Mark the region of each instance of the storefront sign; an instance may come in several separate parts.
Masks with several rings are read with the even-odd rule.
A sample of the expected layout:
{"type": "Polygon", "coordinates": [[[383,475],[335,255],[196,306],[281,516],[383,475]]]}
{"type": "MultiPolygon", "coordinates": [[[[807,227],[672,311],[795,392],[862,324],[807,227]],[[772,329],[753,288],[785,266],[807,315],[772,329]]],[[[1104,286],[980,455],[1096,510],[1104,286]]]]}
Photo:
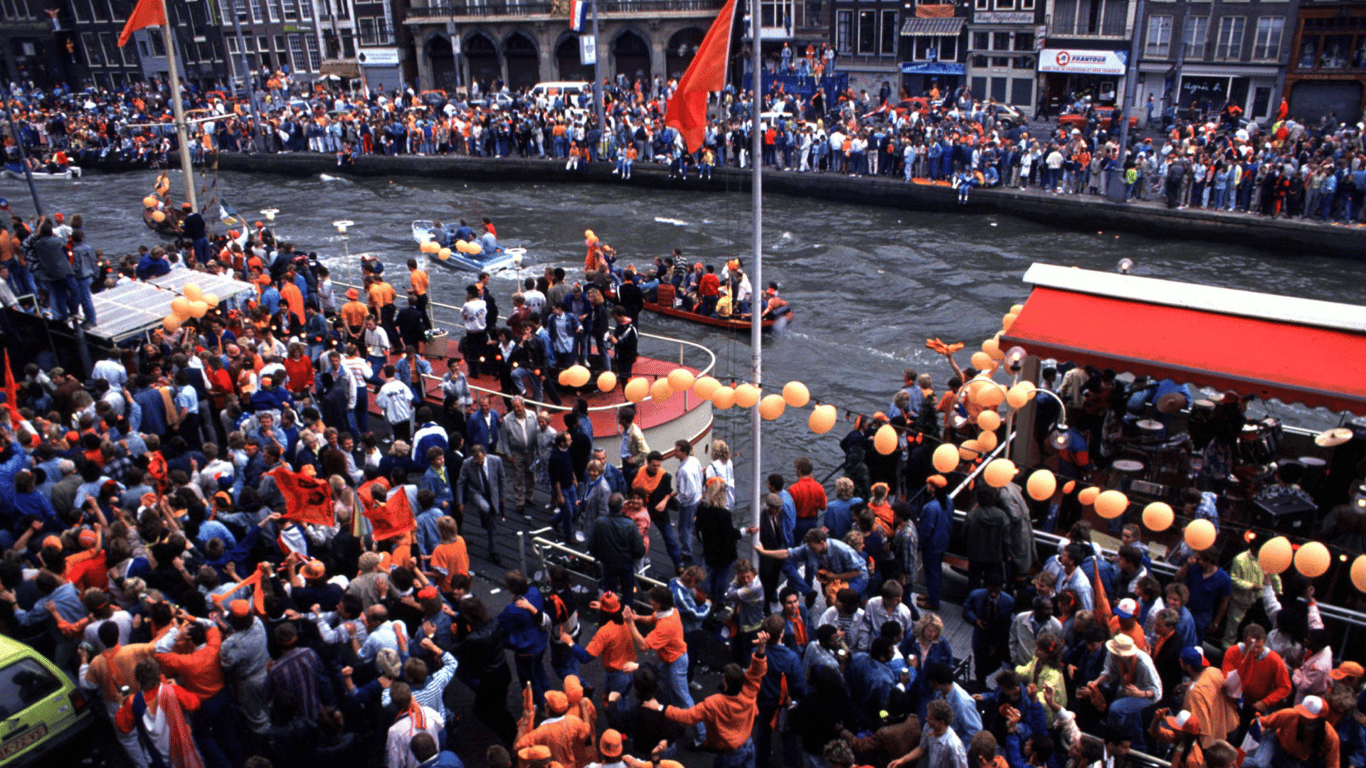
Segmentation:
{"type": "Polygon", "coordinates": [[[1198,100],[1204,100],[1206,108],[1219,109],[1227,99],[1229,81],[1228,77],[1208,77],[1188,76],[1181,79],[1179,102],[1181,107],[1188,107],[1198,100]]]}
{"type": "Polygon", "coordinates": [[[400,52],[398,48],[369,48],[358,51],[357,59],[363,66],[397,66],[400,62],[400,52]]]}
{"type": "Polygon", "coordinates": [[[1030,25],[1034,24],[1035,18],[1034,12],[987,12],[979,11],[974,14],[974,22],[978,24],[1013,24],[1030,25]]]}
{"type": "Polygon", "coordinates": [[[1042,49],[1039,55],[1039,71],[1044,72],[1111,75],[1124,75],[1127,70],[1127,52],[1120,51],[1066,49],[1042,49]]]}

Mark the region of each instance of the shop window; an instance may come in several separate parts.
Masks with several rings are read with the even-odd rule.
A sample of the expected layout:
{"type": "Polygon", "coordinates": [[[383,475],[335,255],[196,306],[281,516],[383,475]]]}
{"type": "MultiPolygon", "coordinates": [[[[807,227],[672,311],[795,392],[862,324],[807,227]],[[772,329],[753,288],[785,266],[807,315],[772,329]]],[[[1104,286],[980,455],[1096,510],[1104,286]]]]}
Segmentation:
{"type": "Polygon", "coordinates": [[[1013,78],[1011,82],[1011,104],[1018,107],[1028,107],[1032,106],[1033,98],[1033,90],[1034,82],[1033,78],[1013,78]]]}
{"type": "Polygon", "coordinates": [[[1009,78],[1003,77],[993,77],[991,80],[991,90],[990,95],[992,99],[999,103],[1005,103],[1007,96],[1007,92],[1009,85],[1009,78]]]}
{"type": "Polygon", "coordinates": [[[1352,37],[1345,35],[1330,35],[1324,37],[1322,52],[1319,57],[1319,67],[1326,69],[1342,69],[1346,68],[1352,49],[1352,37]]]}
{"type": "Polygon", "coordinates": [[[987,77],[971,77],[971,90],[974,96],[979,96],[987,91],[987,77]]]}

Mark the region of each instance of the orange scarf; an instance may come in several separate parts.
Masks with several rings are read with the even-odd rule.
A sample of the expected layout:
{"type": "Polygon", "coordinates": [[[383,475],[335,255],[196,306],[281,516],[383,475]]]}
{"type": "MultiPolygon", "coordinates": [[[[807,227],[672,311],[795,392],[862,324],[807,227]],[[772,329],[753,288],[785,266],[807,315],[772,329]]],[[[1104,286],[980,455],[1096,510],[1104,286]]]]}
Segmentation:
{"type": "Polygon", "coordinates": [[[649,475],[647,470],[643,469],[636,473],[632,483],[632,487],[644,489],[649,495],[653,494],[665,475],[662,470],[652,478],[649,475]]]}

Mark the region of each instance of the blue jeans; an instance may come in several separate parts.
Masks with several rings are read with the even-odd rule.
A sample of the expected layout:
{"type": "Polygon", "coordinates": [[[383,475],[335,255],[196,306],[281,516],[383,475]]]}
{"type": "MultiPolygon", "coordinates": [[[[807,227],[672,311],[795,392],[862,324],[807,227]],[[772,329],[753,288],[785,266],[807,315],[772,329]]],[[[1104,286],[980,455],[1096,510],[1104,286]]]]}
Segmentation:
{"type": "Polygon", "coordinates": [[[92,297],[92,288],[94,277],[86,277],[82,278],[77,278],[76,283],[78,291],[78,297],[80,306],[84,315],[85,321],[91,324],[96,324],[96,314],[92,297]]]}
{"type": "Polygon", "coordinates": [[[544,664],[544,650],[540,653],[535,655],[515,653],[514,658],[519,680],[524,685],[529,681],[532,686],[533,694],[538,704],[543,704],[545,691],[552,688],[544,664]]]}
{"type": "Polygon", "coordinates": [[[730,578],[732,563],[720,568],[714,568],[708,567],[707,583],[706,590],[710,599],[715,604],[723,604],[730,578]]]}
{"type": "Polygon", "coordinates": [[[792,541],[792,546],[801,546],[804,542],[804,537],[808,531],[821,525],[821,517],[819,515],[808,518],[798,518],[795,520],[794,531],[792,541]]]}
{"type": "Polygon", "coordinates": [[[1145,737],[1145,731],[1142,714],[1152,703],[1146,698],[1127,697],[1118,697],[1111,703],[1108,718],[1109,725],[1120,729],[1132,738],[1134,749],[1144,750],[1146,744],[1145,737]]]}
{"type": "Polygon", "coordinates": [[[714,759],[713,768],[755,768],[755,749],[752,737],[747,739],[741,746],[731,752],[718,754],[714,759]]]}
{"type": "MultiPolygon", "coordinates": [[[[661,662],[662,668],[661,682],[668,693],[673,706],[681,708],[689,708],[695,705],[690,691],[687,672],[689,664],[689,653],[685,653],[672,662],[661,662]]],[[[706,736],[705,724],[699,723],[693,728],[698,744],[702,743],[706,736]]]]}
{"type": "Polygon", "coordinates": [[[931,609],[939,607],[941,601],[943,552],[931,552],[927,551],[922,553],[922,560],[926,584],[926,600],[931,609]]]}
{"type": "Polygon", "coordinates": [[[538,401],[542,400],[542,393],[539,381],[533,371],[526,368],[518,367],[512,371],[511,378],[521,391],[522,395],[538,401]]]}
{"type": "Polygon", "coordinates": [[[691,504],[680,504],[678,523],[678,537],[681,554],[690,560],[693,556],[692,547],[694,532],[694,519],[698,503],[691,504]]]}
{"type": "Polygon", "coordinates": [[[667,551],[676,570],[682,568],[683,562],[678,542],[667,509],[663,512],[656,512],[652,510],[650,515],[652,522],[660,531],[664,539],[667,551]]]}
{"type": "Polygon", "coordinates": [[[575,486],[570,486],[562,490],[563,504],[558,506],[555,514],[550,521],[550,525],[554,526],[558,524],[561,528],[562,535],[567,543],[573,544],[573,532],[574,512],[577,506],[577,496],[575,486]]]}
{"type": "Polygon", "coordinates": [[[634,593],[635,579],[631,565],[624,568],[610,568],[603,566],[600,588],[604,591],[612,591],[621,597],[623,605],[630,605],[634,593]]]}
{"type": "Polygon", "coordinates": [[[193,240],[193,247],[194,257],[197,264],[202,265],[206,264],[210,259],[210,246],[208,238],[204,237],[193,240]]]}
{"type": "Polygon", "coordinates": [[[55,320],[61,321],[66,319],[77,310],[79,290],[75,278],[70,276],[47,283],[49,294],[49,304],[55,320]]]}
{"type": "Polygon", "coordinates": [[[357,388],[356,395],[356,404],[354,410],[354,424],[357,431],[357,436],[362,435],[368,431],[369,416],[368,403],[368,388],[357,388]]]}

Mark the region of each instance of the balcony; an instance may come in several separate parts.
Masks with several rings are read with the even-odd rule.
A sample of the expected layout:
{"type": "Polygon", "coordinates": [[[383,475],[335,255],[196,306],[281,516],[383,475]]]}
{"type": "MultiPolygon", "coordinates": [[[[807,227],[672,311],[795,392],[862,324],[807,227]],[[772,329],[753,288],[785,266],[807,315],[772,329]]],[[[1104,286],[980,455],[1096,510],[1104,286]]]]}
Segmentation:
{"type": "MultiPolygon", "coordinates": [[[[409,8],[405,23],[427,23],[452,20],[474,20],[511,17],[544,20],[568,18],[568,2],[543,3],[491,2],[484,0],[458,0],[454,2],[431,2],[409,8]]],[[[668,15],[676,16],[714,15],[724,5],[724,0],[607,0],[598,5],[599,18],[614,18],[668,15]]]]}

